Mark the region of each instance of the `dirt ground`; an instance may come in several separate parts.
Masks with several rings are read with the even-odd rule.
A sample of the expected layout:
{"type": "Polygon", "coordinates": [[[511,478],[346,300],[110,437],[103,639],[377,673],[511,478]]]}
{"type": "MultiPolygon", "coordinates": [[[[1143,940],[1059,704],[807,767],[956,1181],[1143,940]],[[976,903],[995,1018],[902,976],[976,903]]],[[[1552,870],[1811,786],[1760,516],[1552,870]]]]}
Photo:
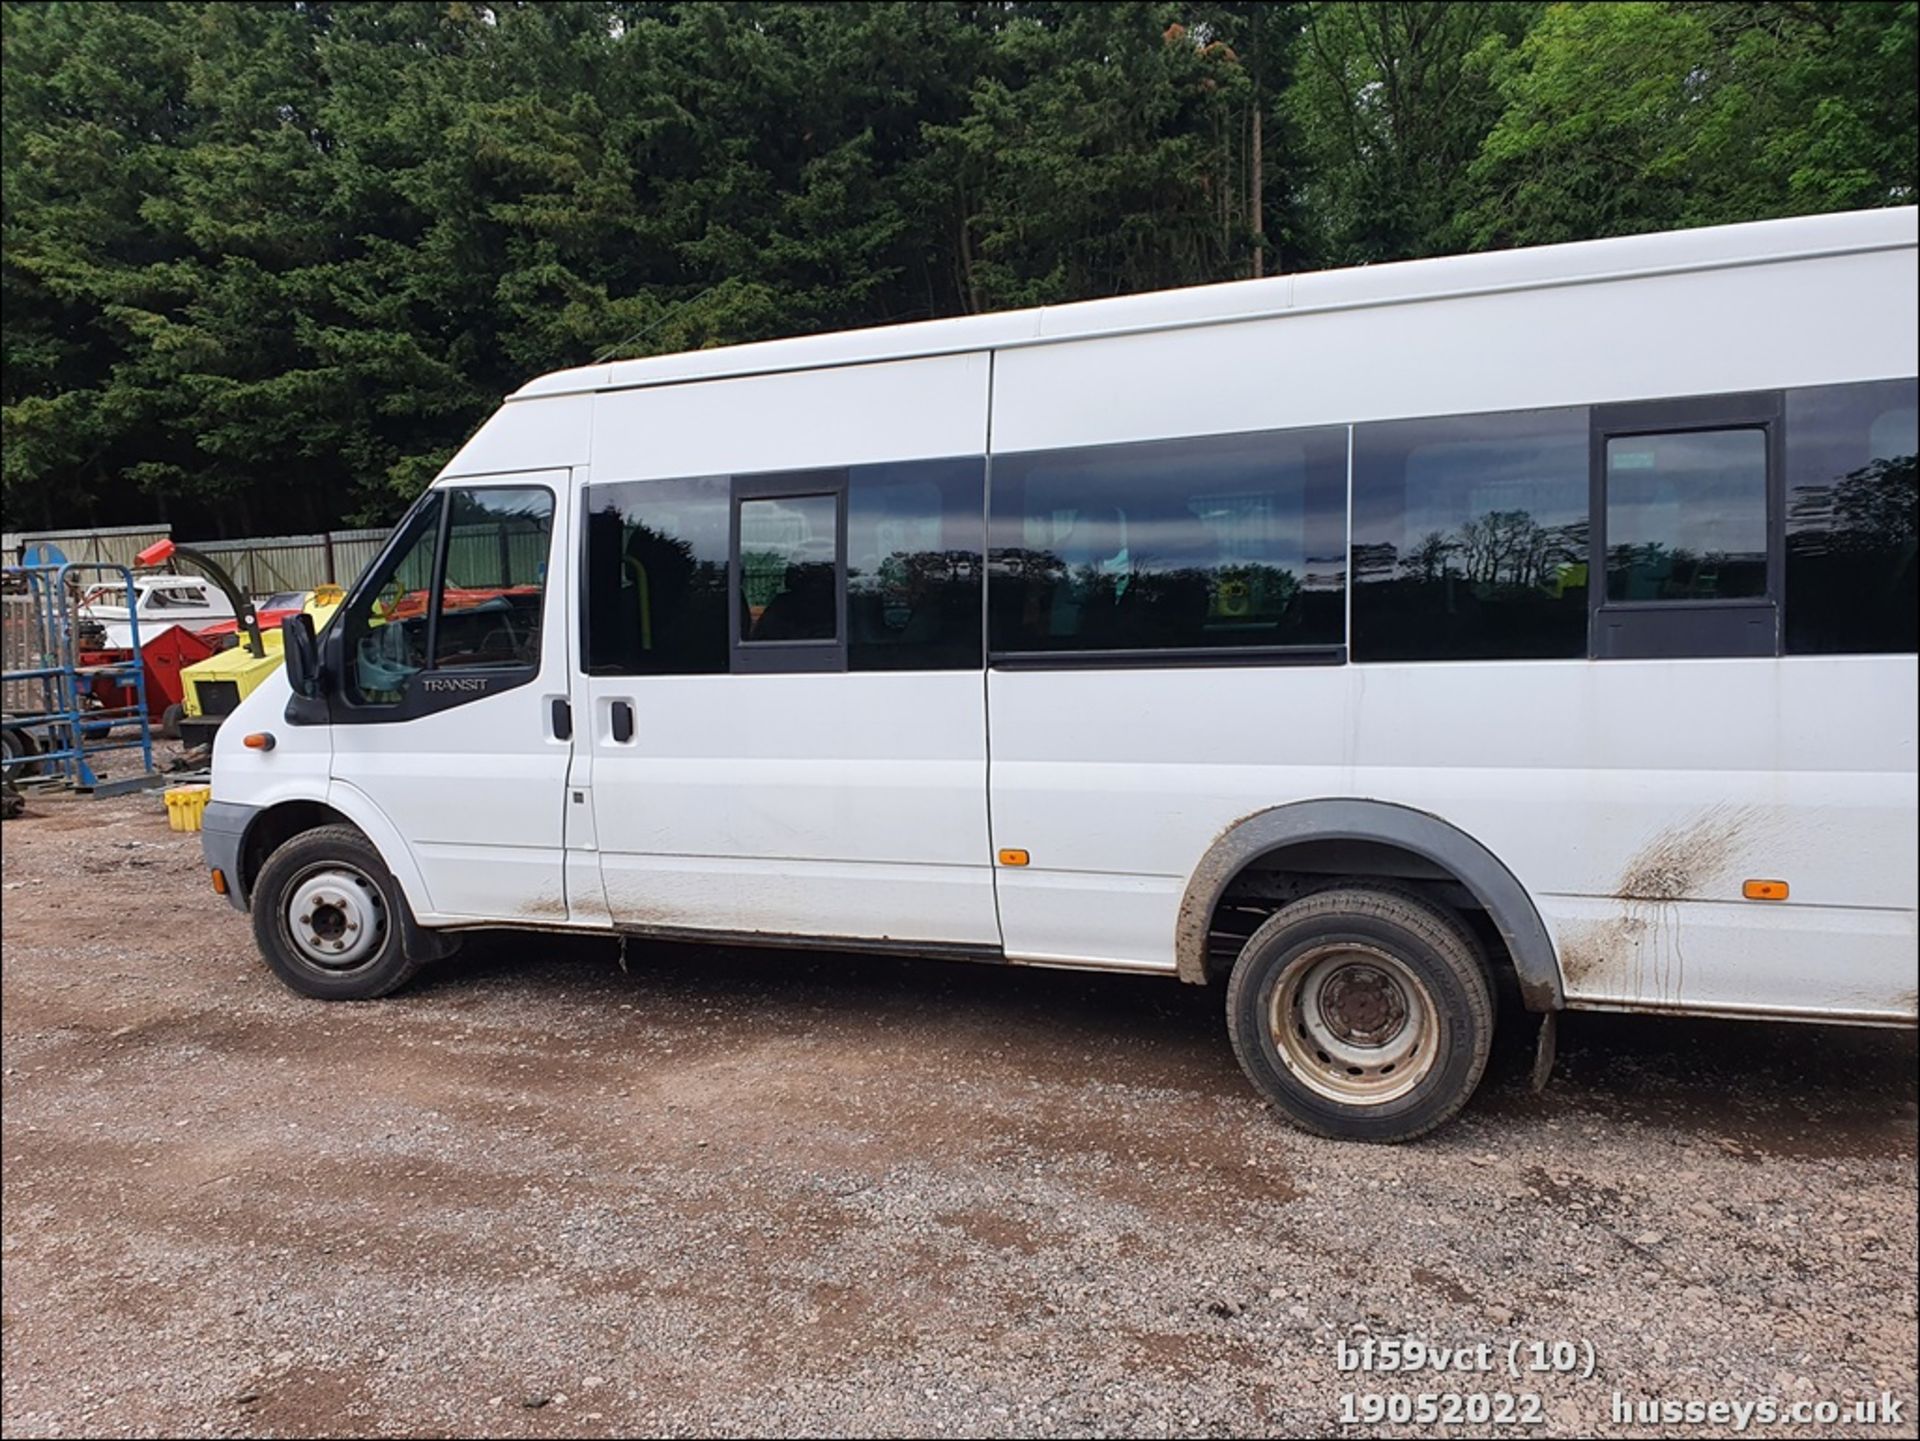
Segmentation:
{"type": "Polygon", "coordinates": [[[1570,1016],[1555,1084],[1536,1097],[1512,1048],[1461,1120],[1425,1143],[1390,1150],[1324,1142],[1287,1130],[1262,1108],[1232,1062],[1217,995],[1162,980],[806,954],[631,946],[527,934],[484,938],[386,1003],[328,1007],[286,993],[256,960],[246,921],[206,889],[196,836],[172,834],[154,796],[41,802],[4,828],[4,1423],[5,1435],[633,1434],[1423,1434],[1433,1427],[1340,1424],[1382,1398],[1531,1392],[1543,1422],[1510,1434],[1730,1434],[1729,1426],[1617,1423],[1619,1402],[1898,1399],[1893,1426],[1752,1427],[1750,1434],[1916,1434],[1916,1048],[1912,1033],[1570,1016]],[[1402,1334],[1438,1347],[1490,1343],[1493,1374],[1342,1373],[1336,1345],[1402,1334]],[[1592,1343],[1593,1374],[1506,1374],[1514,1341],[1592,1343]]]}

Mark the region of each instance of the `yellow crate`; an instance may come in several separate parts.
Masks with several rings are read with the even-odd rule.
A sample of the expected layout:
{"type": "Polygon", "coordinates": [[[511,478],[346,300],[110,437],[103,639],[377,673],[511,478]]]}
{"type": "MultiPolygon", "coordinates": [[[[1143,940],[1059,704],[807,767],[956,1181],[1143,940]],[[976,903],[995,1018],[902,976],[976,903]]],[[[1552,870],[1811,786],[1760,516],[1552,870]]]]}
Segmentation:
{"type": "Polygon", "coordinates": [[[206,785],[171,787],[164,794],[170,829],[185,832],[196,832],[201,829],[203,814],[210,795],[210,787],[206,785]]]}

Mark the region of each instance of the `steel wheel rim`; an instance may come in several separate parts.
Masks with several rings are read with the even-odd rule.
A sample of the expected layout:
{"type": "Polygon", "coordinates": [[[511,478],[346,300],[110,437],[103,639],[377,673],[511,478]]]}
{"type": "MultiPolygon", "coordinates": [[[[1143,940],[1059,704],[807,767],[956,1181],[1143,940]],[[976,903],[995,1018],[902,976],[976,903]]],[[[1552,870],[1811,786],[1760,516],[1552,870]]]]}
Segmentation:
{"type": "Polygon", "coordinates": [[[1438,1010],[1424,983],[1399,956],[1367,944],[1341,942],[1312,948],[1294,960],[1273,989],[1268,1020],[1272,1043],[1287,1071],[1318,1096],[1344,1104],[1380,1105],[1405,1097],[1430,1073],[1438,1058],[1438,1010]]]}
{"type": "Polygon", "coordinates": [[[282,919],[293,946],[304,961],[335,973],[364,965],[381,951],[387,928],[386,910],[379,890],[370,877],[356,867],[338,862],[316,867],[302,874],[290,891],[282,919]]]}

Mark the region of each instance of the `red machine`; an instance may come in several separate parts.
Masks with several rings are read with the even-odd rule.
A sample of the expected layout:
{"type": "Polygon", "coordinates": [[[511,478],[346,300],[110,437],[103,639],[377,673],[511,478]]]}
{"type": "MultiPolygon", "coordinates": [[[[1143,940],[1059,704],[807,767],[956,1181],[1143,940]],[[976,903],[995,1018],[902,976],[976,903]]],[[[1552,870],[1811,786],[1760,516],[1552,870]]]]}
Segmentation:
{"type": "MultiPolygon", "coordinates": [[[[183,701],[184,688],[180,673],[183,668],[208,658],[221,648],[217,638],[173,624],[142,645],[140,653],[144,671],[147,707],[150,720],[157,724],[163,720],[168,708],[183,701]]],[[[133,705],[132,687],[115,685],[108,676],[98,676],[92,680],[92,694],[102,706],[111,708],[133,705]]],[[[82,668],[118,664],[130,658],[130,652],[123,649],[81,650],[78,659],[82,668]]]]}

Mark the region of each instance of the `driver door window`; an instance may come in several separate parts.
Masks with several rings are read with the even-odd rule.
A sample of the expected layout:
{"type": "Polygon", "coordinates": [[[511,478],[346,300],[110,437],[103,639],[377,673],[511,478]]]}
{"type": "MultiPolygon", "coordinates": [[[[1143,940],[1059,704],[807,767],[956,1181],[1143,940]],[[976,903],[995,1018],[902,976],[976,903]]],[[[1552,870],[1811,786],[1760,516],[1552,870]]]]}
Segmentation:
{"type": "Polygon", "coordinates": [[[379,572],[361,585],[343,621],[347,656],[347,688],[350,699],[364,705],[396,704],[403,700],[414,678],[426,663],[434,560],[443,509],[443,493],[433,492],[405,525],[400,541],[381,566],[379,572]]]}
{"type": "Polygon", "coordinates": [[[434,492],[410,518],[378,571],[359,587],[344,619],[348,699],[361,706],[396,706],[408,700],[424,671],[530,670],[538,667],[545,581],[554,501],[545,488],[491,488],[434,492]]]}
{"type": "Polygon", "coordinates": [[[446,558],[432,653],[435,669],[537,666],[553,501],[545,489],[479,489],[451,491],[446,558]]]}

